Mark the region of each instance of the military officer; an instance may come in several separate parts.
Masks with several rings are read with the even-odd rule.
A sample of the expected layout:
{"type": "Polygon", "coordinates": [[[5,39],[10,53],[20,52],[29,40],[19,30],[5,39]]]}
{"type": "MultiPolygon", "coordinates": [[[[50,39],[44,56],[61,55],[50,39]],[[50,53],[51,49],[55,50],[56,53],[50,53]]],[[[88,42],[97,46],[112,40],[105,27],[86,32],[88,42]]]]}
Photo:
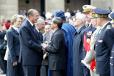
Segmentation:
{"type": "MultiPolygon", "coordinates": [[[[111,51],[110,64],[110,76],[114,76],[114,43],[111,51]]],[[[113,20],[111,20],[112,25],[112,29],[110,30],[110,34],[113,39],[114,39],[114,12],[112,12],[109,14],[109,18],[113,20]]]]}
{"type": "MultiPolygon", "coordinates": [[[[88,55],[90,48],[90,41],[92,33],[96,30],[95,29],[94,25],[92,21],[93,21],[92,14],[93,11],[92,10],[96,8],[97,7],[95,7],[91,5],[85,5],[81,8],[83,8],[83,12],[86,16],[86,22],[85,26],[86,24],[86,29],[84,30],[83,41],[83,55],[82,59],[84,59],[84,62],[87,63],[89,62],[87,61],[91,59],[91,57],[88,58],[90,59],[85,59],[85,55],[88,55]]],[[[89,66],[86,65],[84,66],[83,67],[84,76],[89,76],[91,69],[90,72],[88,68],[87,67],[89,66]],[[86,67],[85,68],[85,66],[86,66],[86,67]]],[[[90,55],[90,54],[89,53],[89,55],[90,55]]]]}
{"type": "Polygon", "coordinates": [[[93,10],[95,12],[95,16],[97,21],[97,25],[100,26],[100,29],[98,33],[99,33],[99,35],[96,41],[95,46],[96,56],[95,54],[96,58],[96,72],[101,76],[110,76],[110,68],[109,70],[110,66],[110,52],[112,47],[113,41],[111,38],[110,34],[111,33],[107,32],[110,28],[111,30],[111,23],[109,22],[108,15],[110,12],[110,10],[103,9],[99,8],[97,8],[93,10]]]}

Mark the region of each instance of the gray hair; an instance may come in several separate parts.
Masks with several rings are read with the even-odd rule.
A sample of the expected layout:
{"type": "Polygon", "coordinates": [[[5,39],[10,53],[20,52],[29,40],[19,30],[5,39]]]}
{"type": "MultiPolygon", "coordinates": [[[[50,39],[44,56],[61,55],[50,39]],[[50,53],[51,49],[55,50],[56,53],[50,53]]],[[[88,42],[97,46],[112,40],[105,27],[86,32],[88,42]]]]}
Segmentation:
{"type": "Polygon", "coordinates": [[[29,9],[27,13],[28,18],[29,16],[33,16],[34,12],[34,11],[38,11],[35,9],[29,9]]]}
{"type": "Polygon", "coordinates": [[[40,17],[37,21],[37,24],[45,24],[45,22],[44,18],[40,17]]]}
{"type": "Polygon", "coordinates": [[[12,25],[15,23],[18,18],[21,18],[19,19],[24,20],[24,16],[16,14],[12,16],[11,21],[12,25]]]}

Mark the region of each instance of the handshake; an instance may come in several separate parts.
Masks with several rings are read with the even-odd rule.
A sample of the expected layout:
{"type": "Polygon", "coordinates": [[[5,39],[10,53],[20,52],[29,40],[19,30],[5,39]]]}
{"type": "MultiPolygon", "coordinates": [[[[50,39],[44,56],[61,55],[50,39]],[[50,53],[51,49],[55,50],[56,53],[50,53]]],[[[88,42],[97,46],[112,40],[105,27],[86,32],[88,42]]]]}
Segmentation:
{"type": "Polygon", "coordinates": [[[48,42],[45,42],[41,44],[42,48],[44,52],[43,59],[46,59],[47,55],[48,57],[48,52],[46,52],[46,48],[48,47],[48,42]]]}
{"type": "Polygon", "coordinates": [[[45,48],[48,47],[48,44],[44,43],[41,44],[43,50],[47,49],[45,48]]]}
{"type": "Polygon", "coordinates": [[[46,40],[45,42],[41,44],[43,50],[47,49],[45,48],[48,47],[48,42],[46,40]]]}

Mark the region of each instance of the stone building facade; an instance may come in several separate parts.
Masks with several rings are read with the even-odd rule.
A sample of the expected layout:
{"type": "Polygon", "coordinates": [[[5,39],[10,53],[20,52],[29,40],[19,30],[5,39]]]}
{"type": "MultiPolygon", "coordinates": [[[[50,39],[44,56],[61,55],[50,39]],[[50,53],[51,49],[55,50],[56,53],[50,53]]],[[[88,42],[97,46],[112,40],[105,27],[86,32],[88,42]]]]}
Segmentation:
{"type": "Polygon", "coordinates": [[[52,12],[57,9],[66,10],[66,9],[75,10],[81,9],[82,5],[86,4],[90,4],[98,7],[109,9],[109,8],[113,10],[114,8],[114,0],[0,0],[0,19],[1,19],[5,18],[10,19],[12,15],[19,13],[22,14],[26,13],[27,10],[31,8],[34,8],[40,11],[42,15],[46,12],[52,12]]]}

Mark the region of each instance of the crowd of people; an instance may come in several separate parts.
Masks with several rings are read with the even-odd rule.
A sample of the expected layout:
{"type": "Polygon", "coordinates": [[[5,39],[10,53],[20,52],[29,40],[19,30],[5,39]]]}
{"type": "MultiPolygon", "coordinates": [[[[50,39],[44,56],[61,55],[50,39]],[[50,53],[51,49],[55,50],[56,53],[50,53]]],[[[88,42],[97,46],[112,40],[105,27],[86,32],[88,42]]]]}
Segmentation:
{"type": "Polygon", "coordinates": [[[9,20],[5,23],[3,24],[3,28],[0,32],[0,73],[6,73],[6,76],[114,76],[114,23],[114,12],[110,10],[105,9],[96,7],[91,5],[83,5],[82,7],[83,11],[78,10],[75,14],[71,15],[69,11],[65,12],[61,10],[57,10],[53,13],[48,13],[46,14],[46,18],[40,16],[40,13],[35,9],[29,9],[27,13],[26,17],[21,15],[16,15],[12,16],[11,20],[9,20]]]}

